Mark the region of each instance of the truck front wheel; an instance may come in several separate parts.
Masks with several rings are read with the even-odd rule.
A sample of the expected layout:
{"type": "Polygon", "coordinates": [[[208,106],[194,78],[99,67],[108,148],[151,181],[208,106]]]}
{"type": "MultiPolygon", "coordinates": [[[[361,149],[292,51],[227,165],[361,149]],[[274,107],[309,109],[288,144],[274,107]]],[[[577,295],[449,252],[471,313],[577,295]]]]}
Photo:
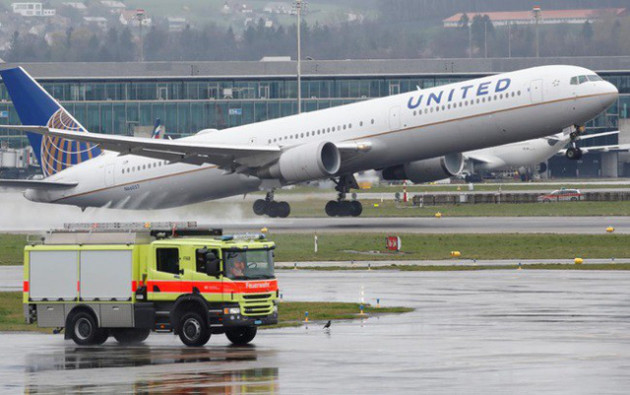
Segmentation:
{"type": "Polygon", "coordinates": [[[122,328],[124,329],[112,329],[112,334],[119,344],[127,344],[140,343],[144,341],[148,337],[150,333],[150,329],[122,328]]]}
{"type": "Polygon", "coordinates": [[[107,340],[108,334],[107,330],[98,327],[96,321],[92,315],[84,311],[82,311],[75,314],[72,318],[69,327],[71,331],[71,336],[74,342],[79,345],[89,345],[102,344],[107,340]]]}
{"type": "Polygon", "coordinates": [[[226,336],[233,344],[238,345],[245,345],[251,342],[255,337],[257,333],[257,327],[238,327],[234,328],[226,329],[226,336]]]}
{"type": "Polygon", "coordinates": [[[202,319],[200,315],[196,313],[191,312],[183,315],[180,320],[179,333],[180,340],[186,345],[192,347],[205,345],[208,341],[210,337],[210,331],[206,322],[202,319]]]}

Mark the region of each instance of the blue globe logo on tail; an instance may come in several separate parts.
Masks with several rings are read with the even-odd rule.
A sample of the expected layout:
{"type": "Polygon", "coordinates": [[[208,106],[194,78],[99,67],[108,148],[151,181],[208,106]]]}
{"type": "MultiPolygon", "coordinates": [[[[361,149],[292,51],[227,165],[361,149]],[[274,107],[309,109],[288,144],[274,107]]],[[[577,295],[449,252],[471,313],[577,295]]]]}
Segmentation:
{"type": "MultiPolygon", "coordinates": [[[[85,128],[75,119],[39,84],[21,67],[0,70],[2,81],[6,87],[22,124],[24,125],[43,126],[65,130],[86,132],[85,128]]],[[[63,170],[101,155],[102,151],[97,145],[69,140],[57,137],[44,136],[33,133],[26,133],[29,141],[40,164],[43,174],[47,177],[57,173],[63,170]]]]}
{"type": "MultiPolygon", "coordinates": [[[[93,158],[100,155],[103,152],[96,145],[64,139],[59,137],[43,136],[40,149],[41,167],[43,172],[46,177],[61,171],[65,169],[93,158]]],[[[46,126],[51,128],[74,131],[85,131],[81,125],[62,108],[60,108],[51,117],[48,121],[46,126]]]]}

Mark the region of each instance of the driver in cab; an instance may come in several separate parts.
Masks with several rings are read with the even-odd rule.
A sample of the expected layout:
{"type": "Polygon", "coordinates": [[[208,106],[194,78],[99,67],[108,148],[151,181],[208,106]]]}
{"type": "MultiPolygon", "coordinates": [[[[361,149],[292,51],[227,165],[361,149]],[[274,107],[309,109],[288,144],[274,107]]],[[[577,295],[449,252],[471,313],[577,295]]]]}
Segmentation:
{"type": "Polygon", "coordinates": [[[245,264],[242,260],[237,258],[233,263],[232,267],[230,269],[230,274],[234,277],[244,277],[245,268],[245,264]]]}

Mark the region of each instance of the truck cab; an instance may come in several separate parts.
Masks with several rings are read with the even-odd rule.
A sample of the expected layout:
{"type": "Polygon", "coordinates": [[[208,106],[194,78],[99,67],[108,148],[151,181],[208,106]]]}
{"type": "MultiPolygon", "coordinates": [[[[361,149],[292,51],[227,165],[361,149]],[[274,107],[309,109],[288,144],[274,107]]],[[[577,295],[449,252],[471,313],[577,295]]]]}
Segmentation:
{"type": "Polygon", "coordinates": [[[277,324],[278,287],[274,272],[274,243],[266,240],[262,235],[226,236],[215,234],[211,238],[196,230],[191,236],[184,232],[141,232],[120,234],[118,239],[115,233],[79,232],[51,233],[42,245],[30,245],[25,248],[24,300],[26,321],[30,323],[37,321],[40,327],[55,327],[59,331],[65,328],[65,336],[80,344],[100,344],[111,335],[122,343],[142,341],[152,332],[174,332],[187,346],[200,346],[205,344],[213,334],[225,334],[233,344],[247,344],[253,340],[259,326],[277,324]],[[51,286],[46,279],[54,279],[57,285],[51,286]]]}

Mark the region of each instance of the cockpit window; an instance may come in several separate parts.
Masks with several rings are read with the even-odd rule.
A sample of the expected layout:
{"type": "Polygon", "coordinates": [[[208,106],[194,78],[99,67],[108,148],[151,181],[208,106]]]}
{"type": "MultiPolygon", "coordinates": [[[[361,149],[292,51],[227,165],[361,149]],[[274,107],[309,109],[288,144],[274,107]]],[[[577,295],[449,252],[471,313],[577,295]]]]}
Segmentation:
{"type": "Polygon", "coordinates": [[[571,78],[570,83],[572,85],[578,85],[584,83],[588,81],[601,81],[603,80],[600,76],[596,75],[581,75],[583,76],[579,76],[573,77],[571,78]]]}

